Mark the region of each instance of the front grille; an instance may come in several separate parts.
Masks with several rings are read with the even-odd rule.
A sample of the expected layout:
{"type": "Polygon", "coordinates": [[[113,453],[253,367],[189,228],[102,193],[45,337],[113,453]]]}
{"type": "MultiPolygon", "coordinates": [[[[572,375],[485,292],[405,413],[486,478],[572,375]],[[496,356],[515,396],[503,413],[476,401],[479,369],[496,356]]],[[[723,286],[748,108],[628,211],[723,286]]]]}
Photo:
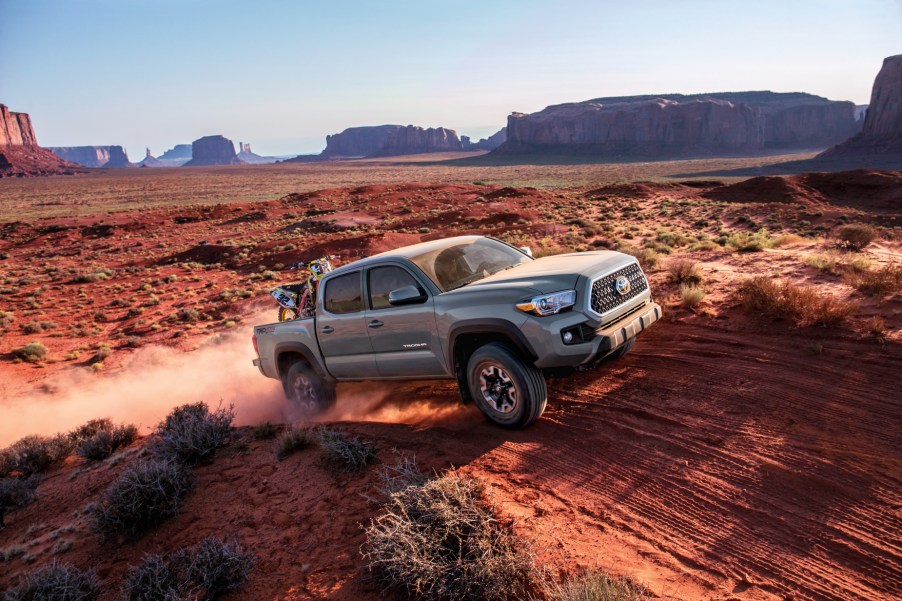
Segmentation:
{"type": "Polygon", "coordinates": [[[626,267],[596,280],[592,285],[591,304],[592,310],[599,314],[605,314],[615,309],[630,300],[640,295],[648,289],[648,283],[638,264],[634,263],[626,267]],[[630,281],[630,290],[625,294],[620,294],[616,288],[616,280],[622,276],[630,281]]]}

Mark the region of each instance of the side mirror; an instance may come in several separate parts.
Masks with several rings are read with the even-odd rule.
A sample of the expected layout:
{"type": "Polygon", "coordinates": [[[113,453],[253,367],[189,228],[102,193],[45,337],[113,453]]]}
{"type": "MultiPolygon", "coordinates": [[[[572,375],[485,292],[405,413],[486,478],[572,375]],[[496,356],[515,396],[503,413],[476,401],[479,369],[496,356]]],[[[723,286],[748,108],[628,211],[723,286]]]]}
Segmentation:
{"type": "Polygon", "coordinates": [[[395,306],[414,304],[425,302],[428,298],[424,291],[415,286],[406,286],[389,292],[388,301],[390,305],[395,306]]]}
{"type": "Polygon", "coordinates": [[[524,254],[530,257],[534,257],[530,247],[519,247],[518,250],[519,250],[524,254]]]}

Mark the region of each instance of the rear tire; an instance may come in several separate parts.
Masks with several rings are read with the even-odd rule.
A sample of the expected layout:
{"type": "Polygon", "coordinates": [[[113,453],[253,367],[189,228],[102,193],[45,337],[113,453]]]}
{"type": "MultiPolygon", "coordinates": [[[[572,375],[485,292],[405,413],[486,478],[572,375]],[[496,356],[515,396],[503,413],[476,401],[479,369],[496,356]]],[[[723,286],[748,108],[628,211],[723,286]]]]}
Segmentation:
{"type": "Polygon", "coordinates": [[[282,378],[283,387],[286,397],[296,408],[309,415],[318,414],[332,407],[336,399],[335,387],[333,383],[325,381],[308,365],[300,361],[291,365],[282,378]]]}
{"type": "Polygon", "coordinates": [[[543,412],[547,403],[547,389],[545,380],[540,370],[524,361],[509,347],[502,343],[493,342],[478,348],[469,359],[467,369],[467,381],[470,393],[479,408],[488,419],[499,426],[510,429],[519,429],[531,425],[543,412]]]}

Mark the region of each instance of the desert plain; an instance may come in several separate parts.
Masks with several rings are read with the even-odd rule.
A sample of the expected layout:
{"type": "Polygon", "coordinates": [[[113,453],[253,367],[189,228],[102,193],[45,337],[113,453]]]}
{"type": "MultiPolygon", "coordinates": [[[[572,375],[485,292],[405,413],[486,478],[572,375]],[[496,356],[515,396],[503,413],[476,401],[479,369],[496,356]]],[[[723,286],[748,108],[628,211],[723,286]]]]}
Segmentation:
{"type": "Polygon", "coordinates": [[[245,586],[230,599],[379,599],[386,594],[361,557],[365,529],[381,510],[373,500],[381,468],[411,457],[427,473],[453,471],[487,483],[491,502],[551,578],[595,568],[640,582],[654,599],[896,599],[902,594],[902,396],[899,391],[902,356],[902,173],[894,170],[749,177],[761,165],[807,159],[810,155],[599,164],[481,164],[476,153],[399,159],[184,169],[91,170],[75,175],[0,181],[0,448],[27,434],[50,436],[102,416],[139,426],[140,438],[105,462],[71,455],[53,466],[36,485],[37,501],[7,514],[0,535],[0,558],[0,590],[12,586],[23,572],[59,559],[97,571],[115,599],[115,583],[147,553],[165,552],[212,535],[233,535],[258,558],[245,586]],[[375,464],[357,474],[336,473],[326,467],[316,446],[279,459],[255,426],[269,421],[278,430],[307,419],[285,405],[278,382],[263,378],[252,365],[251,327],[276,319],[268,289],[297,277],[281,268],[301,259],[335,253],[337,265],[422,240],[468,233],[485,234],[531,248],[536,255],[614,249],[638,256],[666,317],[640,337],[629,355],[595,369],[549,382],[549,407],[535,426],[514,433],[491,426],[471,405],[462,405],[453,382],[339,385],[337,406],[315,420],[370,442],[378,452],[375,464]],[[175,406],[197,402],[234,407],[236,429],[212,460],[195,467],[195,483],[179,514],[135,540],[106,540],[92,530],[89,506],[141,454],[149,432],[175,406]],[[873,237],[864,245],[841,234],[849,226],[873,237]]]}

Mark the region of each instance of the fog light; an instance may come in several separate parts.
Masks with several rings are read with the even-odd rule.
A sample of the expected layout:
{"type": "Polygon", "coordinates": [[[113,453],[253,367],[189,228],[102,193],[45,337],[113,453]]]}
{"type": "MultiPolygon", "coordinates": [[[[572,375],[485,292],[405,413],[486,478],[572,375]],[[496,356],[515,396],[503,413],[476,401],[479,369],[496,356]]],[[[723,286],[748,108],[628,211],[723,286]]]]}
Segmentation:
{"type": "Polygon", "coordinates": [[[569,331],[563,333],[563,340],[565,344],[570,344],[573,340],[573,333],[569,331]]]}

